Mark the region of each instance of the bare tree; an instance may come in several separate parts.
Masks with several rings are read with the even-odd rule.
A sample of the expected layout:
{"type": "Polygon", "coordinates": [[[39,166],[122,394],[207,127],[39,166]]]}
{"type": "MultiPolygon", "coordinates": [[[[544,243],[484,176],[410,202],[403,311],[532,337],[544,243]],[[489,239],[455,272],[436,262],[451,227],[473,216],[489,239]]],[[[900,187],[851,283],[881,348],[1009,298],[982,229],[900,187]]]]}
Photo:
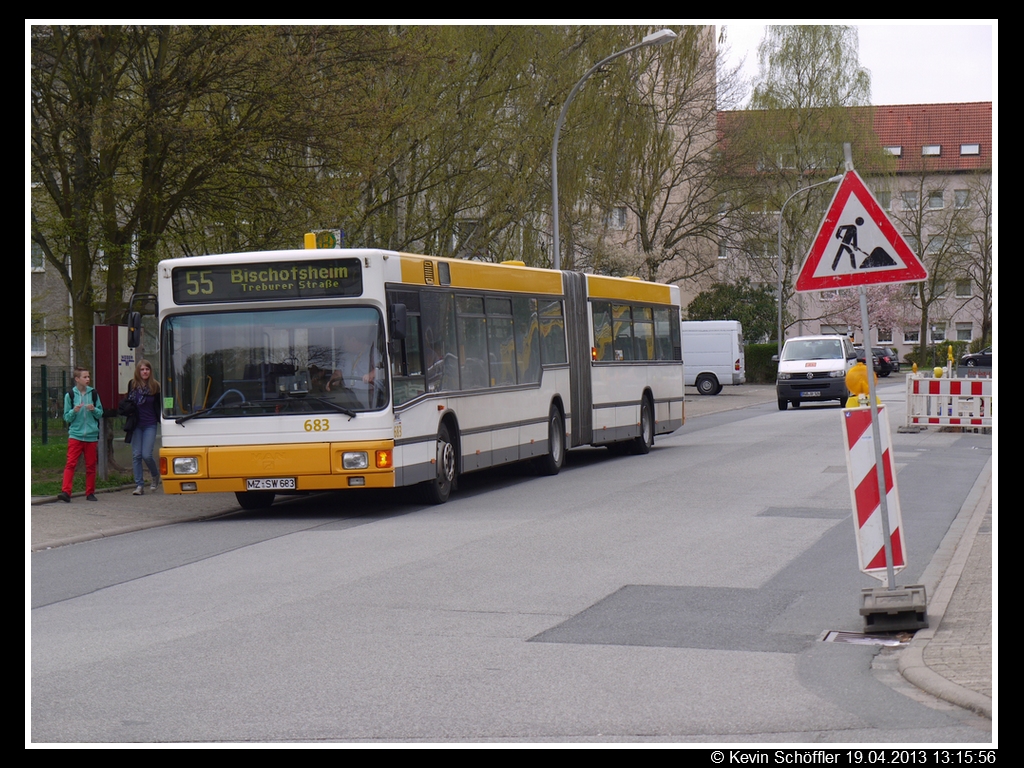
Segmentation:
{"type": "Polygon", "coordinates": [[[718,120],[719,104],[736,87],[737,73],[726,71],[716,53],[714,30],[710,27],[683,27],[677,40],[640,60],[637,71],[619,73],[618,79],[632,78],[635,84],[622,83],[628,107],[616,131],[621,148],[614,166],[602,170],[620,184],[607,184],[603,190],[603,228],[595,256],[599,270],[638,275],[653,281],[678,282],[707,274],[715,264],[719,241],[728,235],[735,184],[747,184],[742,178],[723,173],[722,135],[718,120]]]}
{"type": "Polygon", "coordinates": [[[880,149],[871,131],[870,74],[859,64],[855,26],[771,26],[759,48],[760,71],[756,80],[750,110],[727,116],[733,127],[729,153],[735,157],[732,173],[746,177],[751,184],[732,217],[737,233],[730,249],[745,256],[745,270],[757,280],[774,286],[781,278],[783,307],[790,307],[795,274],[801,265],[834,190],[827,186],[801,191],[845,170],[843,144],[852,144],[855,166],[877,166],[880,149]],[[781,250],[778,254],[779,212],[783,212],[781,224],[781,250]]]}
{"type": "Polygon", "coordinates": [[[919,170],[912,174],[903,174],[892,181],[890,215],[928,271],[928,279],[903,288],[906,299],[920,312],[919,329],[919,352],[923,352],[930,342],[930,328],[937,310],[950,317],[972,299],[950,297],[957,280],[971,276],[970,246],[975,232],[975,215],[970,206],[956,202],[953,186],[957,177],[933,172],[926,157],[922,157],[919,170]]]}
{"type": "MultiPolygon", "coordinates": [[[[324,63],[310,43],[315,31],[272,27],[168,26],[52,26],[32,27],[31,110],[32,238],[63,278],[72,299],[75,345],[86,360],[91,358],[91,329],[97,315],[106,323],[121,322],[129,291],[150,292],[156,263],[171,234],[180,236],[175,251],[211,228],[262,227],[279,244],[283,227],[296,227],[295,211],[311,200],[310,185],[316,178],[312,140],[329,132],[315,127],[324,115],[338,120],[338,109],[314,87],[328,80],[337,89],[347,83],[336,60],[328,73],[320,70],[324,63]],[[293,214],[285,225],[279,215],[293,214]]],[[[332,51],[367,45],[372,36],[341,30],[333,32],[332,51]]]]}

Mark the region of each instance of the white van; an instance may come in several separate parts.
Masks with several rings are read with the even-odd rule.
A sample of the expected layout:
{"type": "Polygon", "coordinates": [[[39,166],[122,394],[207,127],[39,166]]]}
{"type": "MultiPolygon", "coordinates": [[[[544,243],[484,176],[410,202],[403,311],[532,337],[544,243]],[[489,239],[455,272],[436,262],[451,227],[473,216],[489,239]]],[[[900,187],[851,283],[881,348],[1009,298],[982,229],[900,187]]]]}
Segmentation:
{"type": "Polygon", "coordinates": [[[682,321],[681,326],[685,386],[695,386],[701,395],[717,395],[726,384],[737,385],[745,383],[745,362],[742,326],[739,321],[727,320],[723,321],[682,321]]]}
{"type": "Polygon", "coordinates": [[[778,362],[777,393],[779,410],[786,410],[790,402],[797,408],[803,402],[818,402],[826,400],[837,400],[844,405],[849,396],[845,379],[847,371],[857,363],[857,352],[847,337],[838,335],[818,335],[789,338],[785,343],[780,360],[776,354],[772,358],[778,362]]]}

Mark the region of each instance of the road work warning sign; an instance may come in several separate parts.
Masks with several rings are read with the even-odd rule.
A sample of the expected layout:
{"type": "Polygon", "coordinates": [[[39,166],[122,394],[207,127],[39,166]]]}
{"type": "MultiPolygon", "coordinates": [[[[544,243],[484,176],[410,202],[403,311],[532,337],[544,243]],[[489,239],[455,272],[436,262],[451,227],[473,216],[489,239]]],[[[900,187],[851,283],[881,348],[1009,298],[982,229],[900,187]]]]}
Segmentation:
{"type": "Polygon", "coordinates": [[[855,171],[847,171],[836,192],[798,277],[796,287],[798,292],[844,288],[866,285],[921,281],[927,278],[927,271],[855,171]]]}

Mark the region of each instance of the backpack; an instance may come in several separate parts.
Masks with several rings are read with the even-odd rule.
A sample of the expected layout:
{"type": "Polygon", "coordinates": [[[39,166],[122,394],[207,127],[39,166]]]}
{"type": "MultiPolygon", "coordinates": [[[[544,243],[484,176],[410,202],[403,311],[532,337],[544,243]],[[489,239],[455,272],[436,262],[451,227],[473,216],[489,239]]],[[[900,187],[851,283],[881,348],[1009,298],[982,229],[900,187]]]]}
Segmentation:
{"type": "MultiPolygon", "coordinates": [[[[100,405],[97,392],[94,387],[92,390],[92,399],[94,407],[98,406],[100,405]]],[[[72,399],[70,401],[73,405],[76,387],[73,387],[67,391],[66,395],[72,399]]]]}
{"type": "MultiPolygon", "coordinates": [[[[102,417],[109,417],[117,415],[117,409],[100,409],[102,417]]],[[[92,404],[99,409],[100,404],[97,391],[94,387],[92,390],[92,404]]],[[[71,398],[70,402],[73,404],[76,387],[73,387],[66,392],[66,396],[71,398]]]]}

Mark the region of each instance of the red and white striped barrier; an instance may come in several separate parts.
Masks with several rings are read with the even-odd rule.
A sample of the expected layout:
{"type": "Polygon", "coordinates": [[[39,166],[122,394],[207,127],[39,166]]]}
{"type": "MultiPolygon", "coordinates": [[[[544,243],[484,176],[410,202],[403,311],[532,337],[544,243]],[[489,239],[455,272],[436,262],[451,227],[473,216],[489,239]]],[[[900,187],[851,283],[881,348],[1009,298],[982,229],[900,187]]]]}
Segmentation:
{"type": "Polygon", "coordinates": [[[973,426],[982,427],[991,427],[994,408],[993,378],[928,378],[911,376],[907,378],[907,425],[973,426]]]}
{"type": "MultiPolygon", "coordinates": [[[[871,423],[871,413],[868,407],[843,410],[843,429],[860,568],[863,572],[887,582],[887,566],[885,554],[885,543],[871,423]]],[[[885,406],[879,406],[879,427],[884,473],[886,499],[894,573],[905,568],[905,544],[903,538],[899,500],[893,463],[889,425],[885,406]]]]}

